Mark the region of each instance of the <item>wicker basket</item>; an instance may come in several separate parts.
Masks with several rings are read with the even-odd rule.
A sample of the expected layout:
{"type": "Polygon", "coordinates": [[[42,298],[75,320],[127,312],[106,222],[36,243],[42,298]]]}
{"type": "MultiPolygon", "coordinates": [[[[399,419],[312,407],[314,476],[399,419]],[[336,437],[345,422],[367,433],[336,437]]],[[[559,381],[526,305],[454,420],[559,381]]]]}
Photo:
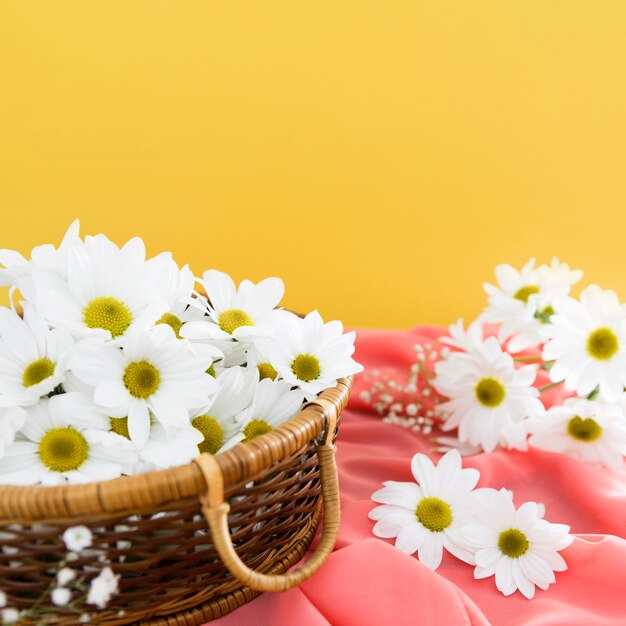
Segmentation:
{"type": "MultiPolygon", "coordinates": [[[[105,551],[115,572],[121,575],[119,595],[114,596],[106,609],[94,615],[90,623],[113,625],[140,623],[155,626],[193,626],[223,616],[265,591],[280,591],[296,586],[316,571],[332,551],[339,525],[339,499],[333,442],[339,417],[348,400],[352,379],[347,377],[304,407],[300,414],[281,427],[215,457],[204,454],[189,465],[92,484],[55,487],[0,487],[0,588],[7,593],[10,605],[25,610],[53,584],[56,565],[66,552],[61,536],[68,526],[87,525],[94,535],[93,552],[85,551],[72,566],[86,574],[87,581],[102,567],[97,555],[105,551]],[[285,573],[302,558],[313,539],[324,506],[323,533],[311,558],[293,572],[285,573]]],[[[79,623],[76,614],[59,609],[46,623],[67,626],[79,623]]],[[[27,619],[19,623],[35,624],[35,620],[27,619]]]]}

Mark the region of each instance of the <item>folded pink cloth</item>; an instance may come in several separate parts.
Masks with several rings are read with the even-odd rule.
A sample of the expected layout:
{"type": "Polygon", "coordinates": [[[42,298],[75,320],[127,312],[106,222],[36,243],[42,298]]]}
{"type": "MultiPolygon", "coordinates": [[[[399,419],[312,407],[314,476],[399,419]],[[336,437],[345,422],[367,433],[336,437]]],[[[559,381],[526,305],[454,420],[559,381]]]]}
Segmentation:
{"type": "MultiPolygon", "coordinates": [[[[393,541],[375,538],[367,514],[375,505],[369,497],[386,480],[411,481],[410,458],[417,452],[428,453],[432,446],[429,438],[398,426],[386,424],[359,395],[368,385],[365,375],[358,376],[350,405],[343,415],[337,454],[342,501],[342,522],[336,549],[321,570],[298,588],[285,593],[265,594],[218,621],[221,626],[335,625],[340,626],[427,625],[439,626],[474,625],[577,626],[626,624],[626,470],[615,471],[564,456],[533,450],[528,452],[504,451],[464,458],[464,466],[477,468],[481,473],[479,486],[512,489],[517,507],[528,499],[545,504],[547,521],[568,524],[577,538],[562,554],[570,569],[556,575],[557,582],[546,591],[538,589],[534,600],[528,601],[518,592],[506,598],[496,589],[494,579],[474,580],[472,567],[445,553],[441,567],[435,572],[393,547],[393,541]]],[[[357,331],[357,359],[370,371],[374,368],[403,377],[415,360],[414,345],[419,342],[436,344],[436,339],[445,332],[442,328],[420,327],[408,332],[371,330],[357,331]]],[[[562,397],[557,388],[542,397],[552,403],[562,397]]]]}

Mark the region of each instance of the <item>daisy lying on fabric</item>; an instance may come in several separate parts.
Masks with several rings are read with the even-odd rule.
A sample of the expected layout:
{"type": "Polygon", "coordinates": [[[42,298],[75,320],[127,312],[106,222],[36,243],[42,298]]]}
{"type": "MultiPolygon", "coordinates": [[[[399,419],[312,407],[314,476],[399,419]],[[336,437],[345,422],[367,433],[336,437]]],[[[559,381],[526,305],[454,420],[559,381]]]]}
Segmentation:
{"type": "Polygon", "coordinates": [[[246,279],[237,287],[229,275],[210,269],[198,281],[187,266],[180,268],[168,252],[147,260],[143,241],[135,237],[120,248],[103,234],[80,239],[78,222],[73,223],[58,250],[48,244],[34,249],[30,261],[10,250],[0,250],[0,285],[10,285],[12,298],[21,292],[23,319],[14,308],[0,307],[0,484],[54,484],[100,480],[186,463],[201,453],[217,453],[275,429],[300,411],[305,397],[310,400],[341,378],[363,370],[353,359],[354,333],[344,334],[341,322],[324,323],[316,310],[302,320],[294,314],[277,308],[285,290],[280,278],[268,278],[255,285],[246,279]],[[206,296],[194,290],[196,281],[206,290],[206,296]]]}
{"type": "Polygon", "coordinates": [[[435,467],[426,455],[416,453],[411,462],[411,470],[417,483],[387,481],[383,488],[372,495],[374,501],[383,504],[369,511],[369,518],[376,521],[372,531],[377,537],[396,538],[395,547],[408,554],[418,553],[419,560],[434,571],[441,563],[444,548],[454,556],[465,562],[476,566],[474,575],[477,580],[495,575],[497,588],[506,596],[518,590],[530,600],[534,595],[536,586],[546,590],[555,581],[554,572],[567,570],[566,563],[558,553],[573,541],[568,526],[543,521],[543,506],[529,501],[516,510],[513,504],[512,494],[506,490],[474,489],[479,479],[479,472],[474,469],[462,469],[459,451],[449,450],[435,467]]]}

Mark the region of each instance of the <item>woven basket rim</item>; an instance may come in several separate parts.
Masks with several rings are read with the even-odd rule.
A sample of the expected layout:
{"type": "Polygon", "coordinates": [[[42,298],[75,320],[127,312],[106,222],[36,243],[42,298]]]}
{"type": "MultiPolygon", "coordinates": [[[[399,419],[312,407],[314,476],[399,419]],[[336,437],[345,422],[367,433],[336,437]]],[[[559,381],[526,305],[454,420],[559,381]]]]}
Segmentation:
{"type": "MultiPolygon", "coordinates": [[[[86,518],[94,514],[136,510],[198,495],[206,490],[206,482],[197,464],[192,462],[186,464],[136,475],[83,484],[52,486],[22,486],[0,485],[0,520],[19,522],[57,518],[86,518]]],[[[240,443],[215,457],[224,477],[225,486],[251,478],[270,465],[297,451],[301,446],[319,436],[325,429],[324,402],[334,404],[339,415],[347,403],[353,377],[338,379],[336,386],[325,390],[312,402],[305,405],[297,415],[278,428],[247,443],[240,443]]]]}

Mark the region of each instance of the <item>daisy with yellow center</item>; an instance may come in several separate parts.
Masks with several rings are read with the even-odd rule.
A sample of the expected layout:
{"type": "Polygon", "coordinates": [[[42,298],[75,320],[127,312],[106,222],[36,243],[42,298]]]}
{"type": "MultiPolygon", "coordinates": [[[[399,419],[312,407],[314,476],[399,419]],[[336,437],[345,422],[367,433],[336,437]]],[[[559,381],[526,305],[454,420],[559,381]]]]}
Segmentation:
{"type": "Polygon", "coordinates": [[[507,597],[518,590],[529,600],[535,596],[535,588],[547,589],[555,580],[554,572],[567,570],[567,565],[559,552],[571,544],[573,537],[569,534],[570,526],[550,523],[543,519],[543,508],[533,502],[527,502],[518,509],[514,506],[511,493],[506,490],[483,489],[476,495],[478,506],[476,518],[461,529],[466,543],[473,552],[476,565],[474,577],[480,579],[495,576],[496,587],[507,597]]]}
{"type": "Polygon", "coordinates": [[[70,356],[74,346],[74,342],[69,333],[61,329],[50,329],[47,323],[39,317],[31,305],[25,304],[23,320],[11,309],[0,307],[0,404],[26,406],[38,402],[41,397],[48,394],[65,381],[70,356]]]}
{"type": "Polygon", "coordinates": [[[261,380],[256,386],[250,406],[237,416],[237,422],[243,437],[243,442],[247,442],[270,432],[284,423],[300,411],[304,398],[302,391],[298,389],[292,389],[290,385],[282,381],[273,381],[269,378],[261,380]]]}
{"type": "Polygon", "coordinates": [[[626,313],[615,292],[608,290],[604,291],[594,284],[583,291],[579,301],[571,298],[563,299],[555,304],[555,312],[545,330],[548,340],[543,349],[543,360],[555,360],[550,372],[552,382],[564,381],[565,388],[585,397],[597,387],[602,397],[609,402],[614,402],[621,396],[626,385],[626,313]]]}
{"type": "Polygon", "coordinates": [[[552,407],[540,418],[530,420],[527,425],[528,430],[531,435],[529,442],[531,446],[551,452],[564,453],[587,462],[600,464],[613,468],[619,468],[623,466],[626,453],[626,416],[624,412],[625,403],[615,404],[573,398],[565,401],[562,406],[552,407]]]}
{"type": "Polygon", "coordinates": [[[570,292],[572,285],[579,281],[583,273],[578,270],[570,270],[569,266],[555,258],[550,265],[536,266],[533,258],[519,270],[507,264],[498,265],[495,270],[497,286],[485,282],[484,288],[488,295],[488,305],[481,317],[484,321],[499,324],[498,338],[502,344],[508,340],[507,348],[509,352],[514,353],[539,345],[543,340],[543,325],[550,320],[555,301],[566,296],[570,292]]]}
{"type": "Polygon", "coordinates": [[[35,484],[54,485],[66,483],[82,483],[115,478],[130,471],[137,461],[137,457],[130,442],[114,433],[106,432],[107,418],[94,409],[89,397],[74,392],[54,396],[26,409],[27,416],[20,430],[20,440],[15,442],[0,461],[0,483],[26,485],[35,484]]]}
{"type": "Polygon", "coordinates": [[[268,278],[256,284],[246,279],[237,287],[231,277],[224,273],[216,270],[209,270],[203,273],[203,279],[199,281],[205,289],[209,300],[204,300],[207,315],[204,319],[188,321],[182,328],[181,335],[196,343],[201,342],[211,343],[224,351],[227,365],[240,365],[246,363],[245,348],[258,337],[266,334],[278,311],[277,308],[284,293],[284,283],[278,278],[268,278]]]}
{"type": "Polygon", "coordinates": [[[409,555],[417,551],[419,560],[431,569],[436,571],[442,560],[444,548],[459,559],[469,563],[473,562],[471,553],[465,546],[459,529],[472,519],[475,505],[474,488],[480,475],[476,469],[462,469],[461,457],[457,450],[451,450],[442,457],[436,467],[425,454],[416,454],[411,461],[411,471],[416,482],[385,482],[384,487],[372,495],[373,501],[383,504],[369,511],[369,518],[377,521],[372,531],[376,536],[396,539],[395,546],[409,555]]]}
{"type": "Polygon", "coordinates": [[[282,312],[279,323],[272,330],[272,334],[259,340],[258,345],[277,373],[277,377],[302,390],[307,400],[311,400],[321,391],[335,385],[338,378],[360,372],[364,368],[353,360],[355,332],[343,333],[342,323],[334,320],[325,324],[317,310],[302,319],[288,312],[282,312]]]}
{"type": "Polygon", "coordinates": [[[105,339],[118,339],[134,332],[148,329],[170,308],[166,298],[170,284],[167,265],[146,262],[144,242],[138,238],[131,239],[121,249],[103,235],[86,238],[83,245],[72,247],[68,252],[66,277],[47,270],[36,269],[32,272],[37,308],[40,314],[53,326],[67,329],[74,337],[99,336],[105,339]]]}
{"type": "Polygon", "coordinates": [[[150,436],[151,415],[167,428],[186,428],[189,424],[189,412],[208,403],[217,386],[214,378],[206,373],[212,363],[211,358],[191,351],[189,345],[176,339],[170,328],[156,326],[151,332],[134,335],[120,344],[121,348],[111,344],[92,343],[84,346],[73,367],[73,372],[80,381],[93,387],[95,405],[110,417],[119,418],[127,417],[128,432],[132,442],[140,449],[146,445],[150,436]]]}
{"type": "Polygon", "coordinates": [[[533,386],[537,371],[535,365],[516,368],[512,356],[503,351],[495,336],[491,337],[467,353],[456,352],[450,354],[448,358],[437,363],[435,367],[436,377],[432,384],[438,392],[450,399],[437,407],[444,419],[442,428],[447,431],[458,427],[458,437],[461,442],[481,447],[488,452],[492,451],[499,445],[504,447],[525,450],[527,434],[523,420],[534,415],[541,415],[545,409],[539,398],[539,391],[533,386]]]}
{"type": "Polygon", "coordinates": [[[250,405],[259,380],[258,372],[254,369],[248,369],[236,366],[224,370],[216,376],[217,391],[208,405],[192,413],[191,426],[203,436],[198,445],[198,452],[203,453],[216,454],[231,447],[243,439],[243,434],[235,419],[240,413],[250,405]]]}

